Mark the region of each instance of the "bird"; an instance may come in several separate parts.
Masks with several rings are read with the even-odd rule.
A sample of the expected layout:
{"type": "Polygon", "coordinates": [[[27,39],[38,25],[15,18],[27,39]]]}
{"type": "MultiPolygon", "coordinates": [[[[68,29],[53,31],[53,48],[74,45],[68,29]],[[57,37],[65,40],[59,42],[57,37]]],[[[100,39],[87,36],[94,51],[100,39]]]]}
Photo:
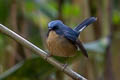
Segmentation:
{"type": "Polygon", "coordinates": [[[54,20],[48,23],[48,31],[46,41],[47,47],[50,55],[64,57],[70,57],[75,56],[76,52],[76,51],[81,50],[82,54],[87,57],[88,57],[88,55],[87,51],[80,40],[78,39],[80,38],[78,38],[81,32],[89,25],[97,20],[97,18],[95,17],[92,17],[85,19],[83,22],[74,28],[73,29],[64,24],[61,20],[54,20]]]}

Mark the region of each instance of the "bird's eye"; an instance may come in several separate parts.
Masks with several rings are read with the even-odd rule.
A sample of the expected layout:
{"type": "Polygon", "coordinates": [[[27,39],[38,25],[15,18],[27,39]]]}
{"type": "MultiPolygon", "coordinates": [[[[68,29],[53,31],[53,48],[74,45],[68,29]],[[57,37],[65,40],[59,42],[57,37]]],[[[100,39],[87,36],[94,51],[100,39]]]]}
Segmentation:
{"type": "Polygon", "coordinates": [[[58,29],[57,25],[56,27],[55,25],[53,29],[54,30],[58,29]]]}

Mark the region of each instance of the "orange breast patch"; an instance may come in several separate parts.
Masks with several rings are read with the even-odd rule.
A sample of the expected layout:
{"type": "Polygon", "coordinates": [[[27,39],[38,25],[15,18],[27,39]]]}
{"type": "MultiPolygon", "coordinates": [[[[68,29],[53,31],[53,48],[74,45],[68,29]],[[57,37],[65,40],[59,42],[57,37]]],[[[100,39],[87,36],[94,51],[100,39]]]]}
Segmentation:
{"type": "Polygon", "coordinates": [[[59,56],[66,57],[74,56],[75,54],[77,49],[76,49],[75,45],[72,44],[72,43],[62,36],[58,36],[55,31],[50,31],[49,35],[46,41],[47,43],[47,47],[50,53],[51,54],[55,56],[59,56]]]}

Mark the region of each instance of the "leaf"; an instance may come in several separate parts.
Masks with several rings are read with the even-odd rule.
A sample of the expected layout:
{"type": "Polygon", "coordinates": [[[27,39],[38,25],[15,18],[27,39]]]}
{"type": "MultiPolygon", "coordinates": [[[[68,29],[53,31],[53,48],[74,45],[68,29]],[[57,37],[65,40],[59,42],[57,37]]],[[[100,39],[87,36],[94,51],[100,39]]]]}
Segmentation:
{"type": "Polygon", "coordinates": [[[114,11],[113,16],[113,20],[114,24],[120,24],[120,12],[116,11],[114,11]]]}
{"type": "Polygon", "coordinates": [[[0,22],[4,24],[5,23],[7,18],[8,18],[9,14],[10,2],[10,0],[0,0],[0,22]]]}
{"type": "Polygon", "coordinates": [[[27,0],[25,4],[26,6],[25,7],[27,15],[29,10],[29,14],[35,12],[33,13],[37,12],[36,13],[40,11],[41,13],[51,18],[56,18],[58,13],[57,13],[56,9],[49,4],[47,3],[45,3],[41,2],[43,1],[39,2],[32,0],[29,1],[27,0]],[[33,9],[30,8],[31,6],[32,8],[33,9]]]}

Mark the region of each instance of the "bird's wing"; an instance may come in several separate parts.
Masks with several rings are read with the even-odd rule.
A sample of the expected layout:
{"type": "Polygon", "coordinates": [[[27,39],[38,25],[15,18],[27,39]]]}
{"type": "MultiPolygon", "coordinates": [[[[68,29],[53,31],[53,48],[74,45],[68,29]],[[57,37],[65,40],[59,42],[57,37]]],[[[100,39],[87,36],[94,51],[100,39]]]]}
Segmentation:
{"type": "Polygon", "coordinates": [[[74,45],[77,45],[78,49],[79,47],[82,52],[84,56],[85,55],[87,58],[88,56],[87,52],[80,40],[77,39],[77,35],[76,37],[75,34],[68,32],[67,32],[64,34],[65,38],[66,38],[71,41],[74,45]]]}
{"type": "Polygon", "coordinates": [[[79,47],[84,55],[87,57],[88,57],[87,51],[86,50],[80,41],[79,39],[78,41],[78,33],[71,29],[64,29],[63,34],[65,38],[71,41],[74,45],[79,47]]]}
{"type": "Polygon", "coordinates": [[[80,32],[85,29],[88,25],[96,21],[98,19],[94,17],[91,17],[85,20],[80,24],[73,29],[75,31],[80,32]]]}
{"type": "Polygon", "coordinates": [[[64,37],[68,39],[74,43],[77,39],[78,38],[77,33],[72,30],[71,31],[67,30],[65,30],[64,33],[64,37]]]}
{"type": "Polygon", "coordinates": [[[87,51],[84,47],[81,41],[77,39],[76,42],[77,46],[79,47],[82,52],[84,56],[88,57],[88,55],[87,51]]]}

